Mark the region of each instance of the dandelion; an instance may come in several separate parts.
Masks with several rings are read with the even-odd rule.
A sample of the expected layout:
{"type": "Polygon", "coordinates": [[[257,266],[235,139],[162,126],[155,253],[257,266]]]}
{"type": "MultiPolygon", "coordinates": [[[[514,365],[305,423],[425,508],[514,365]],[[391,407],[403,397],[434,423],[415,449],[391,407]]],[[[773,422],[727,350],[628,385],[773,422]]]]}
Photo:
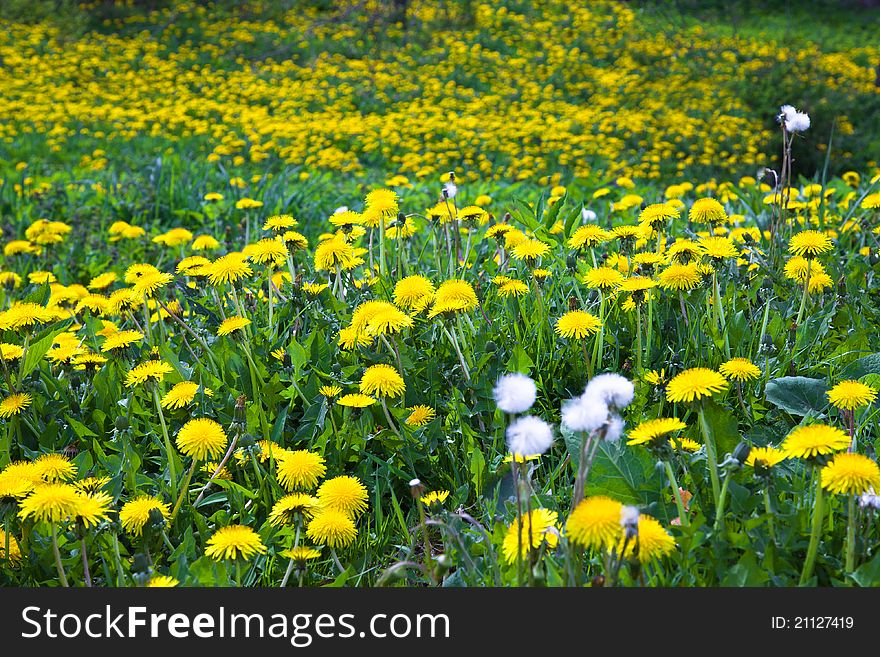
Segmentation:
{"type": "Polygon", "coordinates": [[[637,557],[640,563],[646,564],[671,554],[675,551],[675,541],[656,519],[645,515],[639,515],[637,523],[637,539],[626,541],[625,537],[620,539],[619,548],[622,557],[633,558],[638,548],[637,557]]]}
{"type": "Polygon", "coordinates": [[[694,202],[689,212],[689,219],[695,222],[705,224],[722,224],[726,222],[728,217],[723,205],[713,198],[701,198],[694,202]]]}
{"type": "Polygon", "coordinates": [[[206,396],[213,396],[213,391],[194,382],[186,381],[178,383],[161,398],[161,407],[168,409],[179,409],[184,407],[191,403],[200,389],[206,396]]]}
{"type": "Polygon", "coordinates": [[[855,380],[846,380],[838,383],[826,393],[830,403],[836,407],[842,409],[852,411],[860,407],[873,403],[877,398],[877,390],[872,387],[855,380]]]}
{"type": "Polygon", "coordinates": [[[433,505],[441,505],[450,496],[450,492],[446,490],[442,490],[438,491],[432,491],[425,494],[420,497],[420,501],[426,506],[429,507],[433,505]]]}
{"type": "Polygon", "coordinates": [[[188,421],[180,430],[177,435],[176,444],[182,453],[195,459],[204,461],[208,458],[215,458],[222,454],[228,443],[228,437],[220,424],[213,420],[205,418],[199,418],[188,421]]]}
{"type": "Polygon", "coordinates": [[[659,444],[667,439],[670,433],[681,431],[687,427],[685,423],[676,418],[659,418],[643,422],[633,429],[629,434],[627,445],[659,444]]]}
{"type": "Polygon", "coordinates": [[[386,364],[379,364],[370,367],[365,371],[360,383],[360,389],[361,393],[383,397],[389,396],[394,397],[402,395],[406,389],[405,384],[403,379],[395,368],[386,364]]]}
{"type": "Polygon", "coordinates": [[[76,515],[81,496],[73,486],[63,483],[47,483],[37,485],[29,495],[19,503],[19,516],[23,519],[32,518],[36,521],[56,523],[76,515]]]}
{"type": "Polygon", "coordinates": [[[126,387],[132,387],[150,382],[159,382],[163,380],[165,375],[174,371],[173,367],[164,361],[156,360],[151,360],[138,365],[128,372],[125,382],[126,387]]]}
{"type": "Polygon", "coordinates": [[[251,324],[251,320],[247,318],[238,316],[233,316],[223,320],[217,330],[217,335],[222,337],[243,329],[247,326],[251,324]]]}
{"type": "Polygon", "coordinates": [[[701,281],[701,277],[696,267],[696,263],[686,264],[676,264],[670,265],[660,272],[658,276],[658,282],[660,287],[666,290],[677,291],[687,291],[691,290],[699,285],[701,281]]]}
{"type": "Polygon", "coordinates": [[[270,523],[275,526],[286,525],[294,525],[298,520],[311,518],[319,504],[319,500],[315,497],[300,493],[294,493],[285,496],[278,500],[273,506],[268,518],[270,523]]]}
{"type": "Polygon", "coordinates": [[[267,549],[256,532],[249,527],[242,525],[231,525],[220,529],[214,533],[208,541],[205,551],[205,555],[217,561],[227,559],[231,560],[240,559],[248,559],[259,554],[264,554],[267,549]]]}
{"type": "Polygon", "coordinates": [[[555,326],[555,332],[563,337],[570,338],[582,339],[590,335],[596,334],[601,326],[600,320],[590,313],[583,311],[570,311],[558,319],[555,326]]]}
{"type": "Polygon", "coordinates": [[[666,397],[669,402],[690,402],[711,396],[728,388],[728,383],[722,375],[710,369],[704,368],[694,368],[683,371],[673,378],[666,386],[666,397]]]}
{"type": "Polygon", "coordinates": [[[727,378],[731,380],[739,382],[752,380],[761,377],[761,370],[746,358],[733,358],[722,364],[719,368],[719,372],[727,378]]]}
{"type": "Polygon", "coordinates": [[[354,542],[357,537],[357,530],[353,520],[343,512],[327,509],[316,514],[308,524],[306,533],[310,540],[320,545],[325,545],[333,549],[346,547],[354,542]]]}
{"type": "Polygon", "coordinates": [[[364,408],[372,405],[376,403],[376,399],[367,395],[356,393],[352,393],[341,396],[336,402],[339,405],[354,408],[364,408]]]}
{"type": "Polygon", "coordinates": [[[76,465],[63,455],[59,454],[44,454],[35,460],[33,464],[33,472],[42,479],[48,482],[57,482],[68,481],[76,477],[77,469],[76,465]]]}
{"type": "Polygon", "coordinates": [[[503,540],[502,550],[505,560],[509,563],[515,563],[519,559],[526,559],[530,551],[537,550],[545,543],[552,549],[558,545],[559,533],[556,527],[558,520],[558,513],[545,509],[534,509],[523,515],[521,520],[517,519],[510,525],[503,540]]]}
{"type": "Polygon", "coordinates": [[[355,518],[367,510],[368,491],[357,478],[349,476],[338,476],[322,483],[316,494],[321,509],[338,511],[355,518]]]}
{"type": "Polygon", "coordinates": [[[148,588],[170,588],[177,587],[180,583],[177,579],[169,575],[153,575],[146,585],[148,588]]]}
{"type": "Polygon", "coordinates": [[[537,389],[533,380],[527,376],[519,373],[513,373],[502,376],[496,383],[493,394],[497,406],[504,412],[510,414],[516,414],[525,412],[534,404],[537,394],[537,389]]]}
{"type": "Polygon", "coordinates": [[[618,374],[612,373],[605,373],[594,377],[588,382],[583,395],[601,400],[609,406],[618,409],[623,409],[631,403],[634,397],[634,386],[631,381],[618,374]]]}
{"type": "Polygon", "coordinates": [[[849,436],[840,429],[823,424],[810,424],[797,427],[791,431],[782,443],[781,448],[789,458],[795,458],[810,459],[844,449],[850,444],[849,436]]]}
{"type": "Polygon", "coordinates": [[[427,424],[435,418],[436,414],[434,409],[425,405],[418,405],[409,409],[411,414],[406,418],[405,422],[408,426],[419,427],[425,426],[427,424]]]}
{"type": "Polygon", "coordinates": [[[276,464],[276,475],[279,482],[287,491],[310,490],[316,487],[319,479],[325,475],[326,467],[324,458],[319,454],[305,450],[295,450],[286,452],[277,457],[276,464]]]}
{"type": "Polygon", "coordinates": [[[807,230],[793,235],[790,240],[788,249],[790,253],[810,259],[827,252],[832,249],[832,244],[830,238],[825,234],[821,232],[812,230],[807,230]]]}
{"type": "Polygon", "coordinates": [[[0,418],[4,419],[8,419],[19,414],[31,405],[33,398],[29,393],[17,393],[8,396],[0,401],[0,418]]]}
{"type": "Polygon", "coordinates": [[[513,454],[529,456],[541,454],[549,449],[553,441],[553,432],[549,424],[534,416],[525,416],[519,418],[509,425],[507,429],[507,442],[509,451],[513,454]]]}
{"type": "Polygon", "coordinates": [[[622,508],[622,504],[610,498],[603,496],[592,496],[582,500],[573,511],[566,522],[565,531],[566,535],[572,543],[584,549],[609,549],[617,543],[621,534],[620,520],[622,508]]]}

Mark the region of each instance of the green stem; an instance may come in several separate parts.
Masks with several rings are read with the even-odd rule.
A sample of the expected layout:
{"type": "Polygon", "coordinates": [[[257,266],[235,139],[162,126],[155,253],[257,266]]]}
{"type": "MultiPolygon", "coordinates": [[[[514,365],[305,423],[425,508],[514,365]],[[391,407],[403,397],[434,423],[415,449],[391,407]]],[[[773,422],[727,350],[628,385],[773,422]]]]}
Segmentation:
{"type": "MultiPolygon", "coordinates": [[[[170,485],[172,497],[177,496],[177,476],[175,462],[175,455],[172,449],[166,424],[160,401],[157,387],[154,385],[152,390],[155,405],[158,413],[163,434],[164,443],[166,451],[166,457],[168,462],[169,468],[170,485]]],[[[131,404],[131,399],[128,403],[131,404]]]]}
{"type": "Polygon", "coordinates": [[[668,461],[664,461],[665,468],[670,485],[673,491],[675,501],[678,509],[680,522],[683,527],[689,527],[689,520],[674,472],[670,462],[668,461]]]}
{"type": "Polygon", "coordinates": [[[797,330],[800,326],[804,314],[808,293],[809,284],[812,266],[812,260],[808,260],[808,266],[800,306],[795,324],[797,330]]]}
{"type": "Polygon", "coordinates": [[[170,517],[169,524],[173,523],[180,509],[182,502],[188,491],[188,487],[197,464],[197,459],[194,458],[181,487],[180,492],[170,517]]]}
{"type": "Polygon", "coordinates": [[[715,520],[713,528],[716,532],[722,528],[723,524],[724,509],[727,495],[728,488],[731,477],[732,471],[729,469],[725,476],[718,503],[715,520]]]}
{"type": "Polygon", "coordinates": [[[769,486],[765,486],[763,493],[765,511],[768,518],[768,526],[770,537],[773,543],[776,544],[777,542],[775,530],[774,516],[772,510],[770,501],[769,486]]]}
{"type": "Polygon", "coordinates": [[[802,587],[812,576],[817,554],[822,525],[824,514],[824,503],[823,490],[820,483],[819,471],[816,467],[814,470],[814,478],[816,485],[816,492],[813,513],[810,540],[799,583],[802,587]]]}
{"type": "Polygon", "coordinates": [[[50,522],[52,544],[55,563],[61,585],[65,588],[69,586],[64,570],[57,541],[57,531],[55,522],[50,522]]]}
{"type": "Polygon", "coordinates": [[[699,421],[706,445],[707,451],[707,458],[714,501],[717,510],[719,505],[720,497],[720,482],[718,472],[716,450],[714,439],[708,425],[702,405],[700,405],[698,412],[699,421]]]}
{"type": "Polygon", "coordinates": [[[846,546],[846,573],[852,573],[855,568],[856,539],[855,532],[856,528],[855,524],[856,512],[855,495],[850,495],[848,501],[848,516],[846,546]]]}

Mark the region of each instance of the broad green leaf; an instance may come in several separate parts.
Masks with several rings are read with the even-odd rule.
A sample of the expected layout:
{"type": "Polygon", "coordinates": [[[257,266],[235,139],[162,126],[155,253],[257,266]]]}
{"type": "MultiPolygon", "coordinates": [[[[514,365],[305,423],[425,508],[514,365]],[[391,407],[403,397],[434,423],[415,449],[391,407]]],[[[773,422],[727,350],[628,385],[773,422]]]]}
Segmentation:
{"type": "Polygon", "coordinates": [[[606,495],[622,502],[644,506],[650,502],[646,487],[653,469],[653,463],[645,450],[635,450],[626,446],[622,440],[612,444],[602,441],[594,459],[585,488],[586,495],[606,495]]]}
{"type": "Polygon", "coordinates": [[[713,436],[719,461],[723,460],[724,456],[727,452],[732,452],[741,439],[736,420],[733,414],[712,401],[705,401],[703,406],[707,425],[709,430],[713,436]]]}
{"type": "Polygon", "coordinates": [[[860,587],[876,587],[880,586],[880,551],[868,562],[863,564],[852,573],[851,577],[860,587]]]}
{"type": "Polygon", "coordinates": [[[785,377],[774,379],[768,382],[765,391],[766,400],[781,409],[793,415],[805,416],[809,414],[819,414],[829,404],[825,393],[829,390],[824,380],[797,376],[795,377],[785,377]]]}
{"type": "Polygon", "coordinates": [[[46,354],[51,348],[54,340],[58,335],[66,330],[71,325],[71,321],[66,321],[60,324],[55,324],[44,332],[28,346],[21,369],[21,379],[27,377],[39,364],[46,354]]]}
{"type": "Polygon", "coordinates": [[[874,353],[861,358],[855,361],[846,367],[843,374],[843,378],[848,379],[858,379],[868,374],[880,374],[880,353],[874,353]]]}

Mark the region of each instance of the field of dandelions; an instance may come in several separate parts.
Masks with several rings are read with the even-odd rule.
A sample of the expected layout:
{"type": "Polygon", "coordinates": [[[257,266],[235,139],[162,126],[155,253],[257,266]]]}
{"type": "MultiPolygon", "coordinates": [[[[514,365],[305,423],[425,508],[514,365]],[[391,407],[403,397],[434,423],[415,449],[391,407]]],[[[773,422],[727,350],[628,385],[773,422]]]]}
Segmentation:
{"type": "Polygon", "coordinates": [[[86,27],[9,18],[0,38],[0,580],[4,586],[868,586],[880,584],[880,472],[876,460],[880,380],[880,170],[871,155],[880,96],[871,66],[880,50],[842,37],[837,50],[686,24],[664,34],[630,4],[603,1],[574,9],[561,2],[487,4],[436,0],[410,3],[405,21],[386,14],[391,3],[302,3],[288,11],[257,1],[229,13],[195,2],[161,2],[152,14],[121,1],[86,27]]]}

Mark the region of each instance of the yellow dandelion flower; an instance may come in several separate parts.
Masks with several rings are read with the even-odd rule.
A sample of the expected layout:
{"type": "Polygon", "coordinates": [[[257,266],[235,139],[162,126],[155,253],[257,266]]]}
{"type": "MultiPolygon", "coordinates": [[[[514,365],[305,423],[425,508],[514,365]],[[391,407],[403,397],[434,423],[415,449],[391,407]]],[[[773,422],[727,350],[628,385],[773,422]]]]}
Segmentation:
{"type": "Polygon", "coordinates": [[[667,402],[691,402],[706,397],[710,397],[714,394],[726,390],[729,384],[725,378],[719,373],[707,368],[693,368],[684,371],[677,375],[667,384],[666,391],[667,402]]]}
{"type": "Polygon", "coordinates": [[[239,559],[249,559],[255,555],[265,553],[267,549],[257,533],[249,527],[242,525],[232,525],[218,529],[207,542],[205,555],[217,561],[228,559],[232,560],[239,559]]]}

